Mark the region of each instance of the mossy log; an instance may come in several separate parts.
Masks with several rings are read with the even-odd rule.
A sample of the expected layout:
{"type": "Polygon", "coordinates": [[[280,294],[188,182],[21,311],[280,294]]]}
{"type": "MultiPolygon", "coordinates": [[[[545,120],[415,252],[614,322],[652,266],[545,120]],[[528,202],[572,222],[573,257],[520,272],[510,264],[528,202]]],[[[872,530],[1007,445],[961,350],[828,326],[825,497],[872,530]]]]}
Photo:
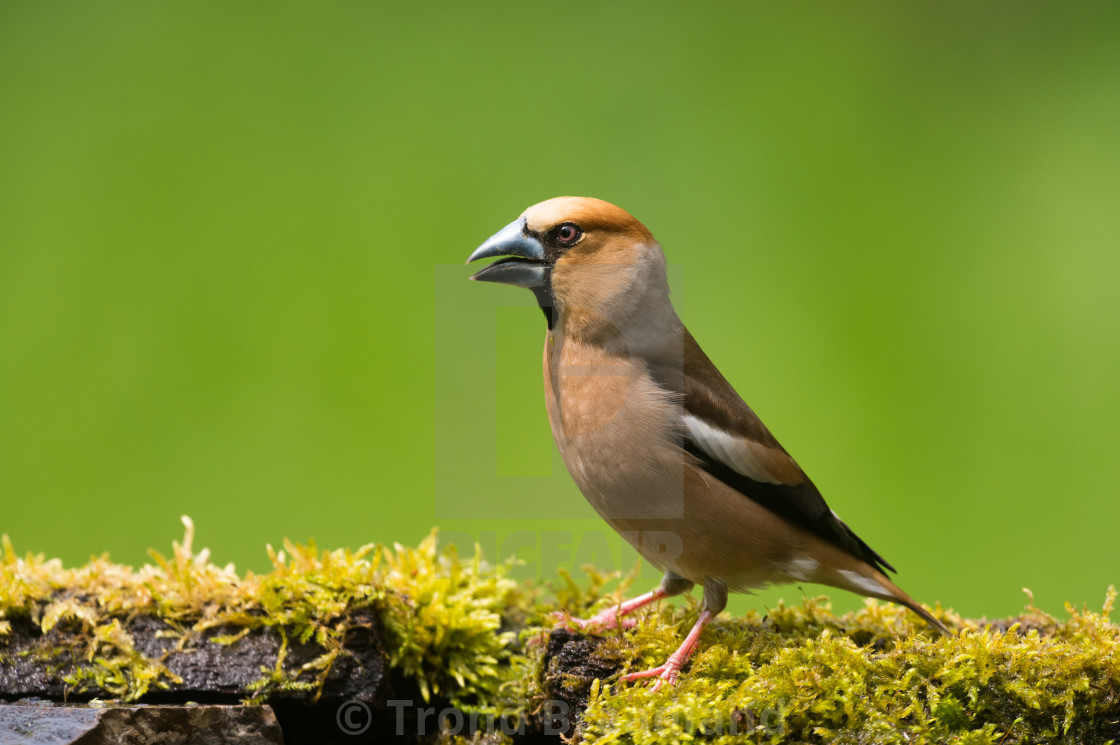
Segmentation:
{"type": "Polygon", "coordinates": [[[939,608],[934,611],[956,634],[939,638],[904,609],[870,600],[860,612],[835,616],[823,598],[734,618],[723,615],[706,628],[699,651],[676,685],[654,692],[648,684],[621,684],[620,674],[658,664],[673,650],[695,617],[695,605],[655,604],[632,630],[582,634],[557,625],[557,610],[585,616],[610,605],[626,590],[627,580],[590,572],[586,584],[566,576],[545,588],[513,582],[508,567],[437,550],[434,534],[418,548],[370,546],[330,552],[286,543],[282,552],[269,551],[273,572],[241,575],[209,563],[206,551],[193,552],[190,521],[186,535],[167,558],[153,552],[154,564],[132,570],[98,558],[75,570],[33,555],[18,556],[5,538],[0,559],[0,700],[35,696],[55,701],[97,699],[119,706],[190,701],[273,705],[286,742],[558,742],[562,736],[590,743],[731,742],[1015,743],[1022,742],[1101,743],[1120,738],[1120,630],[1108,618],[1116,595],[1110,590],[1101,613],[1069,607],[1063,620],[1032,607],[1020,618],[997,622],[971,621],[939,608]]]}
{"type": "MultiPolygon", "coordinates": [[[[118,628],[126,635],[154,685],[134,699],[146,701],[233,704],[262,697],[274,703],[286,700],[307,702],[323,696],[336,701],[355,699],[384,707],[389,688],[388,661],[377,616],[371,608],[362,608],[336,620],[343,627],[341,652],[325,677],[311,664],[329,651],[314,641],[286,640],[281,629],[264,626],[245,631],[226,624],[193,635],[161,618],[146,615],[124,620],[118,628]],[[285,681],[285,685],[269,685],[272,680],[285,681]]],[[[129,677],[144,673],[111,666],[97,657],[97,643],[79,623],[61,623],[45,631],[27,617],[13,619],[0,654],[0,699],[38,698],[55,701],[82,701],[117,698],[129,677]]]]}
{"type": "MultiPolygon", "coordinates": [[[[871,602],[860,613],[834,616],[820,597],[796,607],[779,606],[766,616],[717,620],[702,639],[702,648],[673,688],[655,693],[649,685],[617,684],[618,674],[660,663],[673,649],[689,617],[671,609],[631,632],[588,636],[561,629],[551,631],[540,678],[548,700],[564,702],[559,711],[576,713],[578,735],[586,742],[662,743],[758,741],[776,743],[1025,743],[1030,742],[1109,743],[1120,740],[1120,630],[1102,615],[1071,609],[1072,618],[1061,622],[1034,610],[1019,618],[988,622],[953,619],[957,634],[948,638],[927,635],[894,607],[871,602]]],[[[1110,591],[1105,612],[1116,595],[1110,591]]]]}

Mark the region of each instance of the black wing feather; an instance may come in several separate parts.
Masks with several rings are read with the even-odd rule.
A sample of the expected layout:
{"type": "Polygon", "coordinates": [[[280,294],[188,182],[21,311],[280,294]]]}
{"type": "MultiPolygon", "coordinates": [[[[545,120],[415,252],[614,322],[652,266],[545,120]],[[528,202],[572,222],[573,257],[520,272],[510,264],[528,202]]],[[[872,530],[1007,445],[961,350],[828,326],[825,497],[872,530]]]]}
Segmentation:
{"type": "Polygon", "coordinates": [[[809,480],[795,485],[777,484],[757,481],[741,474],[725,464],[708,456],[691,438],[686,437],[683,444],[686,452],[693,457],[700,468],[728,486],[772,511],[793,522],[808,529],[882,571],[886,570],[895,571],[894,567],[860,538],[842,521],[828,507],[816,487],[809,480]]]}

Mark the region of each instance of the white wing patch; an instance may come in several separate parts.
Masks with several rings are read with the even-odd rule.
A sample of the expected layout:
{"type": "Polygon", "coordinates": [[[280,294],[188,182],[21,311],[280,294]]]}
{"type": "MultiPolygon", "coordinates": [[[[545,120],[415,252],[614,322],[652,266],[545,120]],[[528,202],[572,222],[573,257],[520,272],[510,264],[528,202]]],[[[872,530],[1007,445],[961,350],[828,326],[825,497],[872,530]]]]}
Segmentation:
{"type": "Polygon", "coordinates": [[[686,413],[683,417],[683,423],[688,435],[700,448],[705,454],[731,468],[738,473],[756,481],[775,484],[785,483],[769,471],[756,455],[756,449],[765,447],[712,426],[700,419],[686,413]]]}
{"type": "Polygon", "coordinates": [[[816,560],[808,557],[790,559],[786,562],[783,567],[786,574],[794,580],[806,582],[816,582],[820,565],[816,560]]]}
{"type": "Polygon", "coordinates": [[[885,593],[890,594],[889,590],[873,579],[864,576],[852,570],[838,570],[837,572],[849,585],[849,589],[861,594],[875,596],[879,596],[885,593]]]}

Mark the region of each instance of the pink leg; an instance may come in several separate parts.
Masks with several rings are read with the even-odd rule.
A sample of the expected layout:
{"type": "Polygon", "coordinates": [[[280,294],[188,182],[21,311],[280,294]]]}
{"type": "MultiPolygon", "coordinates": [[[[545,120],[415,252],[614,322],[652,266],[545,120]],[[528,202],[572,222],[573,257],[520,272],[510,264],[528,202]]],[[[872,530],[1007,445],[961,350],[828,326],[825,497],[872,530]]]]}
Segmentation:
{"type": "Polygon", "coordinates": [[[607,609],[586,620],[572,617],[559,613],[553,615],[563,623],[581,630],[585,630],[591,627],[599,627],[605,629],[614,629],[619,627],[628,628],[636,624],[635,620],[621,618],[637,610],[668,595],[661,587],[607,609]]]}
{"type": "Polygon", "coordinates": [[[704,627],[716,614],[704,609],[690,632],[678,649],[662,665],[652,669],[631,673],[622,677],[621,681],[630,682],[645,678],[657,676],[660,678],[654,687],[654,691],[658,690],[665,681],[671,685],[675,684],[682,667],[690,658],[698,645],[699,639],[704,627]]]}

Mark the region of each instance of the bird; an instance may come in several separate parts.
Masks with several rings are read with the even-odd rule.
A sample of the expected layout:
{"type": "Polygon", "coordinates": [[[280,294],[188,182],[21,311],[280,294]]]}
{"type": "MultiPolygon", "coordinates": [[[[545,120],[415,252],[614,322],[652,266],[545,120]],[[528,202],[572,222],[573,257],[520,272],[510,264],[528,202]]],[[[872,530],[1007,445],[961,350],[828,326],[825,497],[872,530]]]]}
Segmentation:
{"type": "Polygon", "coordinates": [[[632,627],[635,610],[700,585],[704,593],[697,620],[677,650],[660,666],[623,675],[624,682],[657,677],[655,687],[674,684],[697,648],[703,628],[726,607],[729,592],[746,592],[769,585],[799,582],[818,583],[903,605],[943,635],[948,628],[886,576],[896,569],[851,530],[826,503],[818,489],[708,357],[678,316],[670,299],[665,253],[650,231],[628,212],[606,201],[587,197],[557,197],[534,205],[475,249],[466,262],[496,258],[470,278],[532,290],[546,320],[543,366],[545,401],[554,441],[573,480],[596,512],[664,576],[657,588],[585,619],[568,618],[579,629],[632,627]]]}

